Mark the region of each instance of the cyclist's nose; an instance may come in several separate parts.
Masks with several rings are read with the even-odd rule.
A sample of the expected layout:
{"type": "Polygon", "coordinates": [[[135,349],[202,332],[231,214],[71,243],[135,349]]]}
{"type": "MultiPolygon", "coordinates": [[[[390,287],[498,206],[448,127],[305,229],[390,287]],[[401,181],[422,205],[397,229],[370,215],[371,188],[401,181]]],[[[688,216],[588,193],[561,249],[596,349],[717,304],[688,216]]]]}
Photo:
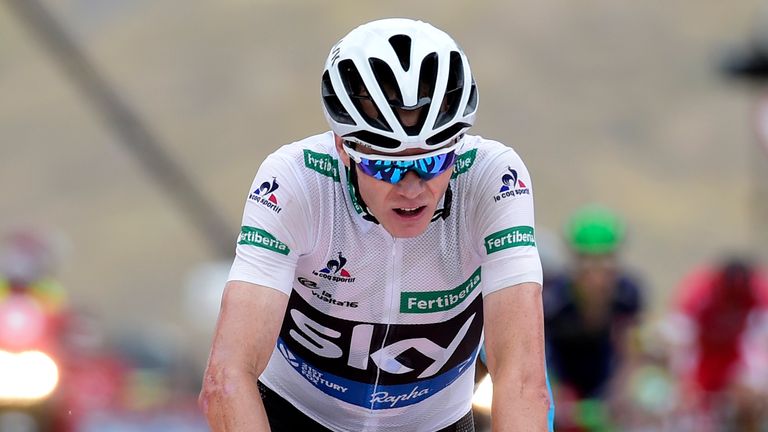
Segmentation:
{"type": "Polygon", "coordinates": [[[396,184],[399,195],[400,193],[404,198],[413,199],[419,196],[424,191],[424,182],[415,171],[408,171],[402,180],[396,184]]]}

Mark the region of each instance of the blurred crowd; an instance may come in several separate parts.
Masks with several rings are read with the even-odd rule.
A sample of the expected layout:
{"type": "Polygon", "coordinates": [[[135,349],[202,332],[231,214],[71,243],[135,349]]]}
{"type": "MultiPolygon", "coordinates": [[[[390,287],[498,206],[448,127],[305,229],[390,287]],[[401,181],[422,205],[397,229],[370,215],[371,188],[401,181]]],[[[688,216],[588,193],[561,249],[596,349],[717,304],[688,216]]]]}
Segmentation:
{"type": "Polygon", "coordinates": [[[669,300],[662,314],[652,313],[648,307],[649,289],[621,256],[628,229],[617,212],[598,206],[588,206],[572,214],[562,231],[562,252],[568,259],[549,260],[560,245],[555,242],[540,243],[540,247],[552,249],[542,254],[545,275],[544,296],[548,366],[556,407],[556,430],[565,432],[586,431],[768,431],[768,280],[761,266],[746,255],[730,254],[690,270],[678,286],[661,289],[669,294],[669,300]]]}
{"type": "MultiPolygon", "coordinates": [[[[768,273],[747,255],[727,254],[692,269],[681,269],[686,275],[677,286],[663,288],[669,299],[660,313],[649,308],[650,288],[622,255],[628,231],[625,222],[614,210],[590,204],[570,216],[559,235],[541,229],[537,236],[544,273],[544,304],[548,374],[556,407],[555,430],[561,432],[649,431],[700,432],[768,432],[768,273]]],[[[474,405],[476,422],[481,431],[490,429],[490,385],[481,352],[474,405]]]]}
{"type": "Polygon", "coordinates": [[[55,277],[63,246],[51,233],[33,230],[17,230],[6,235],[0,245],[0,432],[26,432],[49,431],[61,432],[120,431],[207,431],[196,409],[195,400],[198,384],[197,372],[183,365],[183,361],[167,348],[152,343],[152,335],[130,334],[117,343],[107,341],[103,324],[98,317],[74,306],[66,290],[55,277]]]}

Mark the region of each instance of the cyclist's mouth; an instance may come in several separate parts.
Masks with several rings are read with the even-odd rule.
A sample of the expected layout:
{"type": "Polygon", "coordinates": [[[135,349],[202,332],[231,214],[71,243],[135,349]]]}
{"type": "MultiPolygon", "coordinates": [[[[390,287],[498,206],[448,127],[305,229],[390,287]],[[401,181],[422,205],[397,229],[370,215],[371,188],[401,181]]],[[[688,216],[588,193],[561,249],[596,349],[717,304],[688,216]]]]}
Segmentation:
{"type": "Polygon", "coordinates": [[[393,209],[400,217],[409,219],[416,218],[422,215],[426,208],[426,206],[418,206],[420,207],[406,208],[397,208],[393,209]]]}

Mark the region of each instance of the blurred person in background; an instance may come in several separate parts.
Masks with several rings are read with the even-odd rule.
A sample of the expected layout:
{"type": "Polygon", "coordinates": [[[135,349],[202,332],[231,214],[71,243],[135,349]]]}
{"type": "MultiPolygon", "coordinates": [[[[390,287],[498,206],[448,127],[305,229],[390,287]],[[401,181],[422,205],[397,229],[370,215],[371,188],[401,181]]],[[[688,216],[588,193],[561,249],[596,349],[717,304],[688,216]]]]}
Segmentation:
{"type": "Polygon", "coordinates": [[[56,370],[55,386],[50,394],[36,403],[43,407],[37,412],[34,430],[61,432],[77,432],[90,416],[122,408],[125,370],[120,357],[107,349],[101,324],[90,315],[73,309],[68,293],[55,277],[62,257],[63,239],[54,233],[36,229],[20,229],[8,233],[0,246],[0,315],[11,318],[6,324],[21,322],[18,329],[8,325],[0,328],[0,340],[25,340],[26,344],[20,344],[11,352],[41,351],[54,362],[56,370]]]}
{"type": "Polygon", "coordinates": [[[55,277],[61,252],[61,240],[52,234],[32,229],[21,229],[11,232],[5,236],[0,244],[0,302],[14,292],[23,292],[32,297],[43,307],[48,314],[55,316],[66,309],[68,302],[68,294],[55,277]]]}
{"type": "Polygon", "coordinates": [[[449,35],[424,22],[405,19],[385,19],[364,24],[346,35],[330,51],[321,80],[323,107],[332,130],[280,148],[263,162],[248,196],[236,256],[225,291],[200,400],[214,431],[237,430],[330,430],[473,431],[471,404],[475,362],[484,331],[489,369],[494,378],[493,419],[495,430],[549,430],[551,425],[545,366],[540,262],[535,243],[533,205],[529,174],[517,153],[500,143],[464,134],[474,124],[478,95],[466,56],[449,35]]]}
{"type": "Polygon", "coordinates": [[[57,408],[55,414],[56,432],[80,432],[94,417],[107,416],[126,408],[126,378],[129,372],[129,365],[124,357],[109,348],[101,322],[94,314],[79,310],[70,310],[62,326],[60,358],[62,372],[60,388],[57,395],[57,408]]]}
{"type": "Polygon", "coordinates": [[[53,235],[39,230],[24,229],[11,232],[0,241],[0,430],[29,430],[38,431],[59,430],[55,419],[60,403],[61,386],[60,379],[65,362],[62,349],[61,336],[67,310],[67,294],[54,276],[60,253],[53,235]]]}
{"type": "Polygon", "coordinates": [[[768,275],[748,259],[731,257],[711,266],[704,266],[693,270],[681,283],[672,314],[665,325],[665,337],[672,342],[672,367],[681,382],[682,411],[695,420],[690,430],[703,431],[738,430],[747,432],[767,430],[768,426],[768,334],[768,275]]]}
{"type": "Polygon", "coordinates": [[[80,348],[80,354],[70,373],[72,404],[83,414],[70,430],[79,432],[124,431],[192,431],[207,430],[205,422],[196,406],[196,394],[200,386],[196,376],[194,390],[185,381],[190,371],[185,361],[187,356],[178,349],[177,339],[170,339],[161,329],[161,325],[156,323],[153,331],[145,332],[133,329],[115,338],[112,346],[106,344],[99,329],[98,322],[93,315],[80,313],[71,331],[72,345],[80,348]]]}
{"type": "Polygon", "coordinates": [[[620,260],[620,253],[625,237],[625,223],[614,211],[600,206],[587,206],[575,212],[565,225],[564,236],[572,255],[572,262],[568,271],[552,279],[544,288],[544,300],[548,364],[553,383],[558,408],[557,429],[563,431],[605,430],[611,427],[606,401],[612,397],[613,390],[623,385],[621,381],[626,374],[623,368],[630,346],[629,334],[638,323],[643,306],[641,285],[625,269],[620,260]]]}

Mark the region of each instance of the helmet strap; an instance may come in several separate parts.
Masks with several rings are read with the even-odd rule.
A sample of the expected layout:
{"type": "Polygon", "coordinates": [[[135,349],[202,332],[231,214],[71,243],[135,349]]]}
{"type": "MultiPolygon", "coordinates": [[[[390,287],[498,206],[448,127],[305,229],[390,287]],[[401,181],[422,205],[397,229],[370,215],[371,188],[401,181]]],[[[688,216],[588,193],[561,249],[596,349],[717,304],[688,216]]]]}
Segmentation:
{"type": "Polygon", "coordinates": [[[348,172],[349,173],[348,178],[351,185],[353,189],[355,199],[362,210],[362,215],[363,219],[379,225],[379,221],[370,212],[367,205],[363,199],[359,190],[358,182],[357,177],[356,164],[354,161],[350,161],[350,166],[348,172]]]}
{"type": "Polygon", "coordinates": [[[445,221],[450,215],[451,208],[452,202],[452,190],[449,182],[449,184],[444,195],[443,204],[443,208],[439,208],[435,210],[434,214],[431,220],[433,222],[441,218],[445,221]]]}

